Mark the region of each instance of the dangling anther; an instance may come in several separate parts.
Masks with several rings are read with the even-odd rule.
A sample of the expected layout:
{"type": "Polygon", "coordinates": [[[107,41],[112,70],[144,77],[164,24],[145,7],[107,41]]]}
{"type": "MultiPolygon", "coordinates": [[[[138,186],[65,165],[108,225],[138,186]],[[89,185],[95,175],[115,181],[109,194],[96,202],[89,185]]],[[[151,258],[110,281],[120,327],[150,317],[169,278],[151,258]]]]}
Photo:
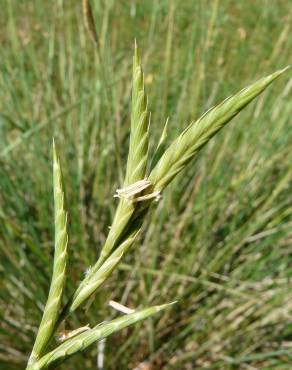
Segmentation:
{"type": "Polygon", "coordinates": [[[148,194],[138,196],[141,192],[145,190],[151,186],[151,182],[147,179],[143,179],[136,182],[123,188],[119,189],[116,190],[116,194],[113,196],[116,197],[131,200],[134,202],[140,202],[149,200],[155,198],[155,201],[158,201],[161,197],[161,193],[158,191],[148,194]]]}

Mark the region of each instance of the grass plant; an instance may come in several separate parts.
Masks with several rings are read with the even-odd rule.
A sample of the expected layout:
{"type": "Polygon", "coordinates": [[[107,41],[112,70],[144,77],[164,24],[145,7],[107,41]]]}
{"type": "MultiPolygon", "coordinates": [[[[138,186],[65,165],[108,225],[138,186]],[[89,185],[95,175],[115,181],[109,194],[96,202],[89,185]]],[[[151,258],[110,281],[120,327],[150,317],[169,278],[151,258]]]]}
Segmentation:
{"type": "Polygon", "coordinates": [[[291,189],[292,177],[289,153],[291,142],[291,80],[288,73],[269,89],[264,89],[283,72],[281,68],[291,62],[291,42],[289,37],[291,12],[286,2],[246,5],[242,2],[216,1],[207,7],[203,1],[179,3],[174,1],[120,4],[116,2],[92,3],[92,20],[87,26],[98,43],[89,42],[80,13],[82,4],[59,1],[40,6],[30,1],[25,4],[10,0],[3,11],[5,23],[1,19],[0,104],[0,269],[1,277],[0,308],[1,322],[0,369],[23,369],[33,348],[29,369],[50,367],[89,369],[96,367],[96,355],[103,354],[107,369],[132,369],[143,366],[152,369],[289,369],[291,365],[291,253],[291,189]],[[61,191],[60,162],[54,155],[55,202],[54,211],[51,193],[51,157],[48,150],[53,135],[60,147],[63,177],[66,184],[66,203],[61,191]],[[134,33],[143,47],[144,73],[136,50],[134,60],[133,82],[129,83],[130,47],[134,33]],[[136,311],[115,319],[106,302],[113,298],[136,311]],[[56,341],[57,327],[64,318],[68,330],[78,333],[60,344],[56,341]],[[222,99],[269,72],[273,73],[217,105],[222,99]],[[258,98],[235,119],[236,123],[219,132],[242,109],[259,94],[258,98]],[[170,310],[155,305],[174,300],[179,300],[170,310]],[[104,349],[92,344],[103,339],[104,349]],[[52,240],[54,213],[56,238],[52,240]],[[140,311],[137,306],[151,307],[140,311]],[[128,108],[132,90],[132,106],[128,108]],[[147,318],[143,325],[136,323],[147,318]]]}

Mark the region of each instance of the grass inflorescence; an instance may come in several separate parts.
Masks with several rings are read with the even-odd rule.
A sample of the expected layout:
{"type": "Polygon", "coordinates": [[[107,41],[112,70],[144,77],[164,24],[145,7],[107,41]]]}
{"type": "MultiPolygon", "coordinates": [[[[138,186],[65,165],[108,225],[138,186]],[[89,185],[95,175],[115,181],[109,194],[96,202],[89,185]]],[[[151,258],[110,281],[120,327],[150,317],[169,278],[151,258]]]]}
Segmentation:
{"type": "Polygon", "coordinates": [[[29,1],[24,5],[12,0],[3,11],[8,22],[0,25],[2,32],[0,127],[0,217],[1,325],[0,368],[13,370],[25,367],[31,353],[30,367],[55,366],[65,360],[64,368],[88,369],[96,366],[96,350],[108,369],[147,367],[158,369],[218,368],[223,369],[246,368],[289,369],[291,361],[290,299],[291,281],[291,167],[289,158],[291,110],[289,102],[291,83],[288,73],[239,114],[235,122],[219,132],[240,110],[275,78],[290,61],[291,42],[289,36],[291,11],[285,2],[247,7],[243,3],[217,2],[207,6],[203,1],[179,3],[171,2],[134,4],[130,6],[107,1],[104,7],[94,1],[84,1],[84,18],[80,17],[81,7],[61,1],[41,6],[29,1]],[[59,179],[60,160],[53,159],[56,201],[52,201],[49,147],[53,135],[59,145],[67,203],[59,179]],[[178,298],[178,303],[169,310],[162,310],[142,325],[116,331],[156,312],[155,308],[136,310],[136,306],[152,306],[178,298]],[[123,315],[111,324],[113,314],[105,303],[112,298],[133,309],[136,316],[123,315]],[[135,34],[144,50],[140,60],[136,50],[132,83],[130,77],[130,47],[135,34]],[[55,340],[65,322],[69,337],[61,344],[55,340]],[[257,78],[278,70],[244,90],[238,90],[257,78]],[[102,339],[105,351],[91,344],[102,339]],[[54,223],[52,206],[55,202],[55,238],[53,243],[54,223]],[[228,95],[240,91],[219,104],[228,95]],[[72,361],[70,355],[80,353],[72,361]]]}
{"type": "Polygon", "coordinates": [[[260,94],[277,78],[287,70],[286,68],[258,81],[211,109],[198,120],[190,125],[165,151],[148,177],[146,173],[148,160],[149,118],[147,111],[147,100],[144,89],[144,79],[138,56],[137,46],[135,45],[133,65],[132,106],[130,143],[125,182],[125,188],[117,191],[121,199],[108,238],[114,233],[114,241],[110,244],[105,243],[100,256],[96,263],[90,270],[62,311],[61,304],[66,272],[67,250],[68,237],[67,232],[67,216],[64,210],[64,191],[62,185],[60,162],[54,144],[54,188],[55,210],[55,247],[54,268],[48,300],[27,369],[30,370],[47,368],[63,361],[72,355],[84,350],[93,343],[129,325],[155,313],[168,305],[151,308],[145,311],[129,314],[116,321],[111,321],[106,325],[103,333],[103,326],[92,329],[78,335],[47,354],[43,355],[49,341],[60,323],[80,306],[85,304],[88,299],[96,292],[121,261],[123,256],[133,244],[140,231],[144,218],[153,199],[157,197],[164,189],[210,139],[256,97],[260,94]],[[153,191],[155,195],[151,197],[153,191]]]}

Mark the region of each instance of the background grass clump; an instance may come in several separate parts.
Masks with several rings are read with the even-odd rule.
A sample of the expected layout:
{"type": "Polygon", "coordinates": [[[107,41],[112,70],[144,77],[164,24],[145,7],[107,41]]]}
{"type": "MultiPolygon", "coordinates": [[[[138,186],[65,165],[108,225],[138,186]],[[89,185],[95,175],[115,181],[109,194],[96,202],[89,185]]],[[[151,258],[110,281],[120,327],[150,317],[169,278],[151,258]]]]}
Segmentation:
{"type": "MultiPolygon", "coordinates": [[[[95,261],[107,234],[118,201],[112,197],[124,178],[130,125],[130,108],[133,38],[139,40],[151,115],[151,134],[157,142],[169,115],[168,138],[169,143],[190,122],[209,108],[253,81],[291,63],[291,8],[288,1],[183,1],[116,1],[92,2],[100,45],[99,56],[85,31],[80,0],[45,2],[6,0],[0,19],[0,282],[0,369],[24,369],[41,318],[50,282],[53,245],[53,230],[51,137],[55,137],[60,146],[68,202],[70,245],[67,291],[72,292],[83,271],[95,261]]],[[[170,185],[157,209],[153,211],[140,243],[128,255],[87,311],[78,311],[71,319],[72,328],[113,317],[113,312],[107,305],[108,299],[114,299],[130,307],[146,306],[179,298],[179,304],[170,311],[110,337],[105,346],[106,369],[131,369],[146,361],[151,369],[290,369],[292,357],[291,243],[292,239],[291,94],[291,73],[287,73],[236,118],[234,123],[213,139],[194,162],[170,185]]],[[[92,369],[96,364],[96,347],[88,353],[74,358],[60,368],[92,369]]]]}

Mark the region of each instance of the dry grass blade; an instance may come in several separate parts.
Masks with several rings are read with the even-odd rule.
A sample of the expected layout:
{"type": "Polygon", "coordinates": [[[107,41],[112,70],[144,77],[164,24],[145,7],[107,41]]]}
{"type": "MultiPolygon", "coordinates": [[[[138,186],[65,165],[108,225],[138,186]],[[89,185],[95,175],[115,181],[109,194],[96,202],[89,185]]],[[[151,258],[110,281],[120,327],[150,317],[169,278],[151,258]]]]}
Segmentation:
{"type": "Polygon", "coordinates": [[[154,191],[162,191],[172,180],[213,136],[222,128],[256,97],[266,89],[270,84],[287,70],[288,67],[261,79],[233,96],[226,99],[222,103],[206,112],[200,119],[190,124],[185,130],[168,148],[150,174],[149,179],[153,185],[154,191]]]}
{"type": "Polygon", "coordinates": [[[62,362],[71,356],[84,350],[94,343],[122,329],[134,324],[170,307],[174,302],[173,303],[150,307],[121,317],[111,321],[100,324],[95,327],[84,332],[66,341],[54,350],[43,356],[41,360],[31,367],[31,370],[39,370],[53,366],[62,362]]]}
{"type": "Polygon", "coordinates": [[[96,44],[98,47],[99,43],[97,34],[94,20],[91,7],[90,0],[83,0],[83,8],[84,22],[87,30],[92,39],[96,44]]]}
{"type": "Polygon", "coordinates": [[[55,219],[55,248],[53,272],[49,294],[39,329],[31,355],[29,363],[31,364],[38,360],[43,353],[52,335],[59,316],[63,291],[65,284],[66,267],[67,259],[67,246],[68,242],[67,225],[67,214],[64,205],[64,192],[62,182],[62,176],[59,158],[56,149],[55,144],[53,144],[53,156],[54,160],[53,169],[54,195],[55,219]]]}

